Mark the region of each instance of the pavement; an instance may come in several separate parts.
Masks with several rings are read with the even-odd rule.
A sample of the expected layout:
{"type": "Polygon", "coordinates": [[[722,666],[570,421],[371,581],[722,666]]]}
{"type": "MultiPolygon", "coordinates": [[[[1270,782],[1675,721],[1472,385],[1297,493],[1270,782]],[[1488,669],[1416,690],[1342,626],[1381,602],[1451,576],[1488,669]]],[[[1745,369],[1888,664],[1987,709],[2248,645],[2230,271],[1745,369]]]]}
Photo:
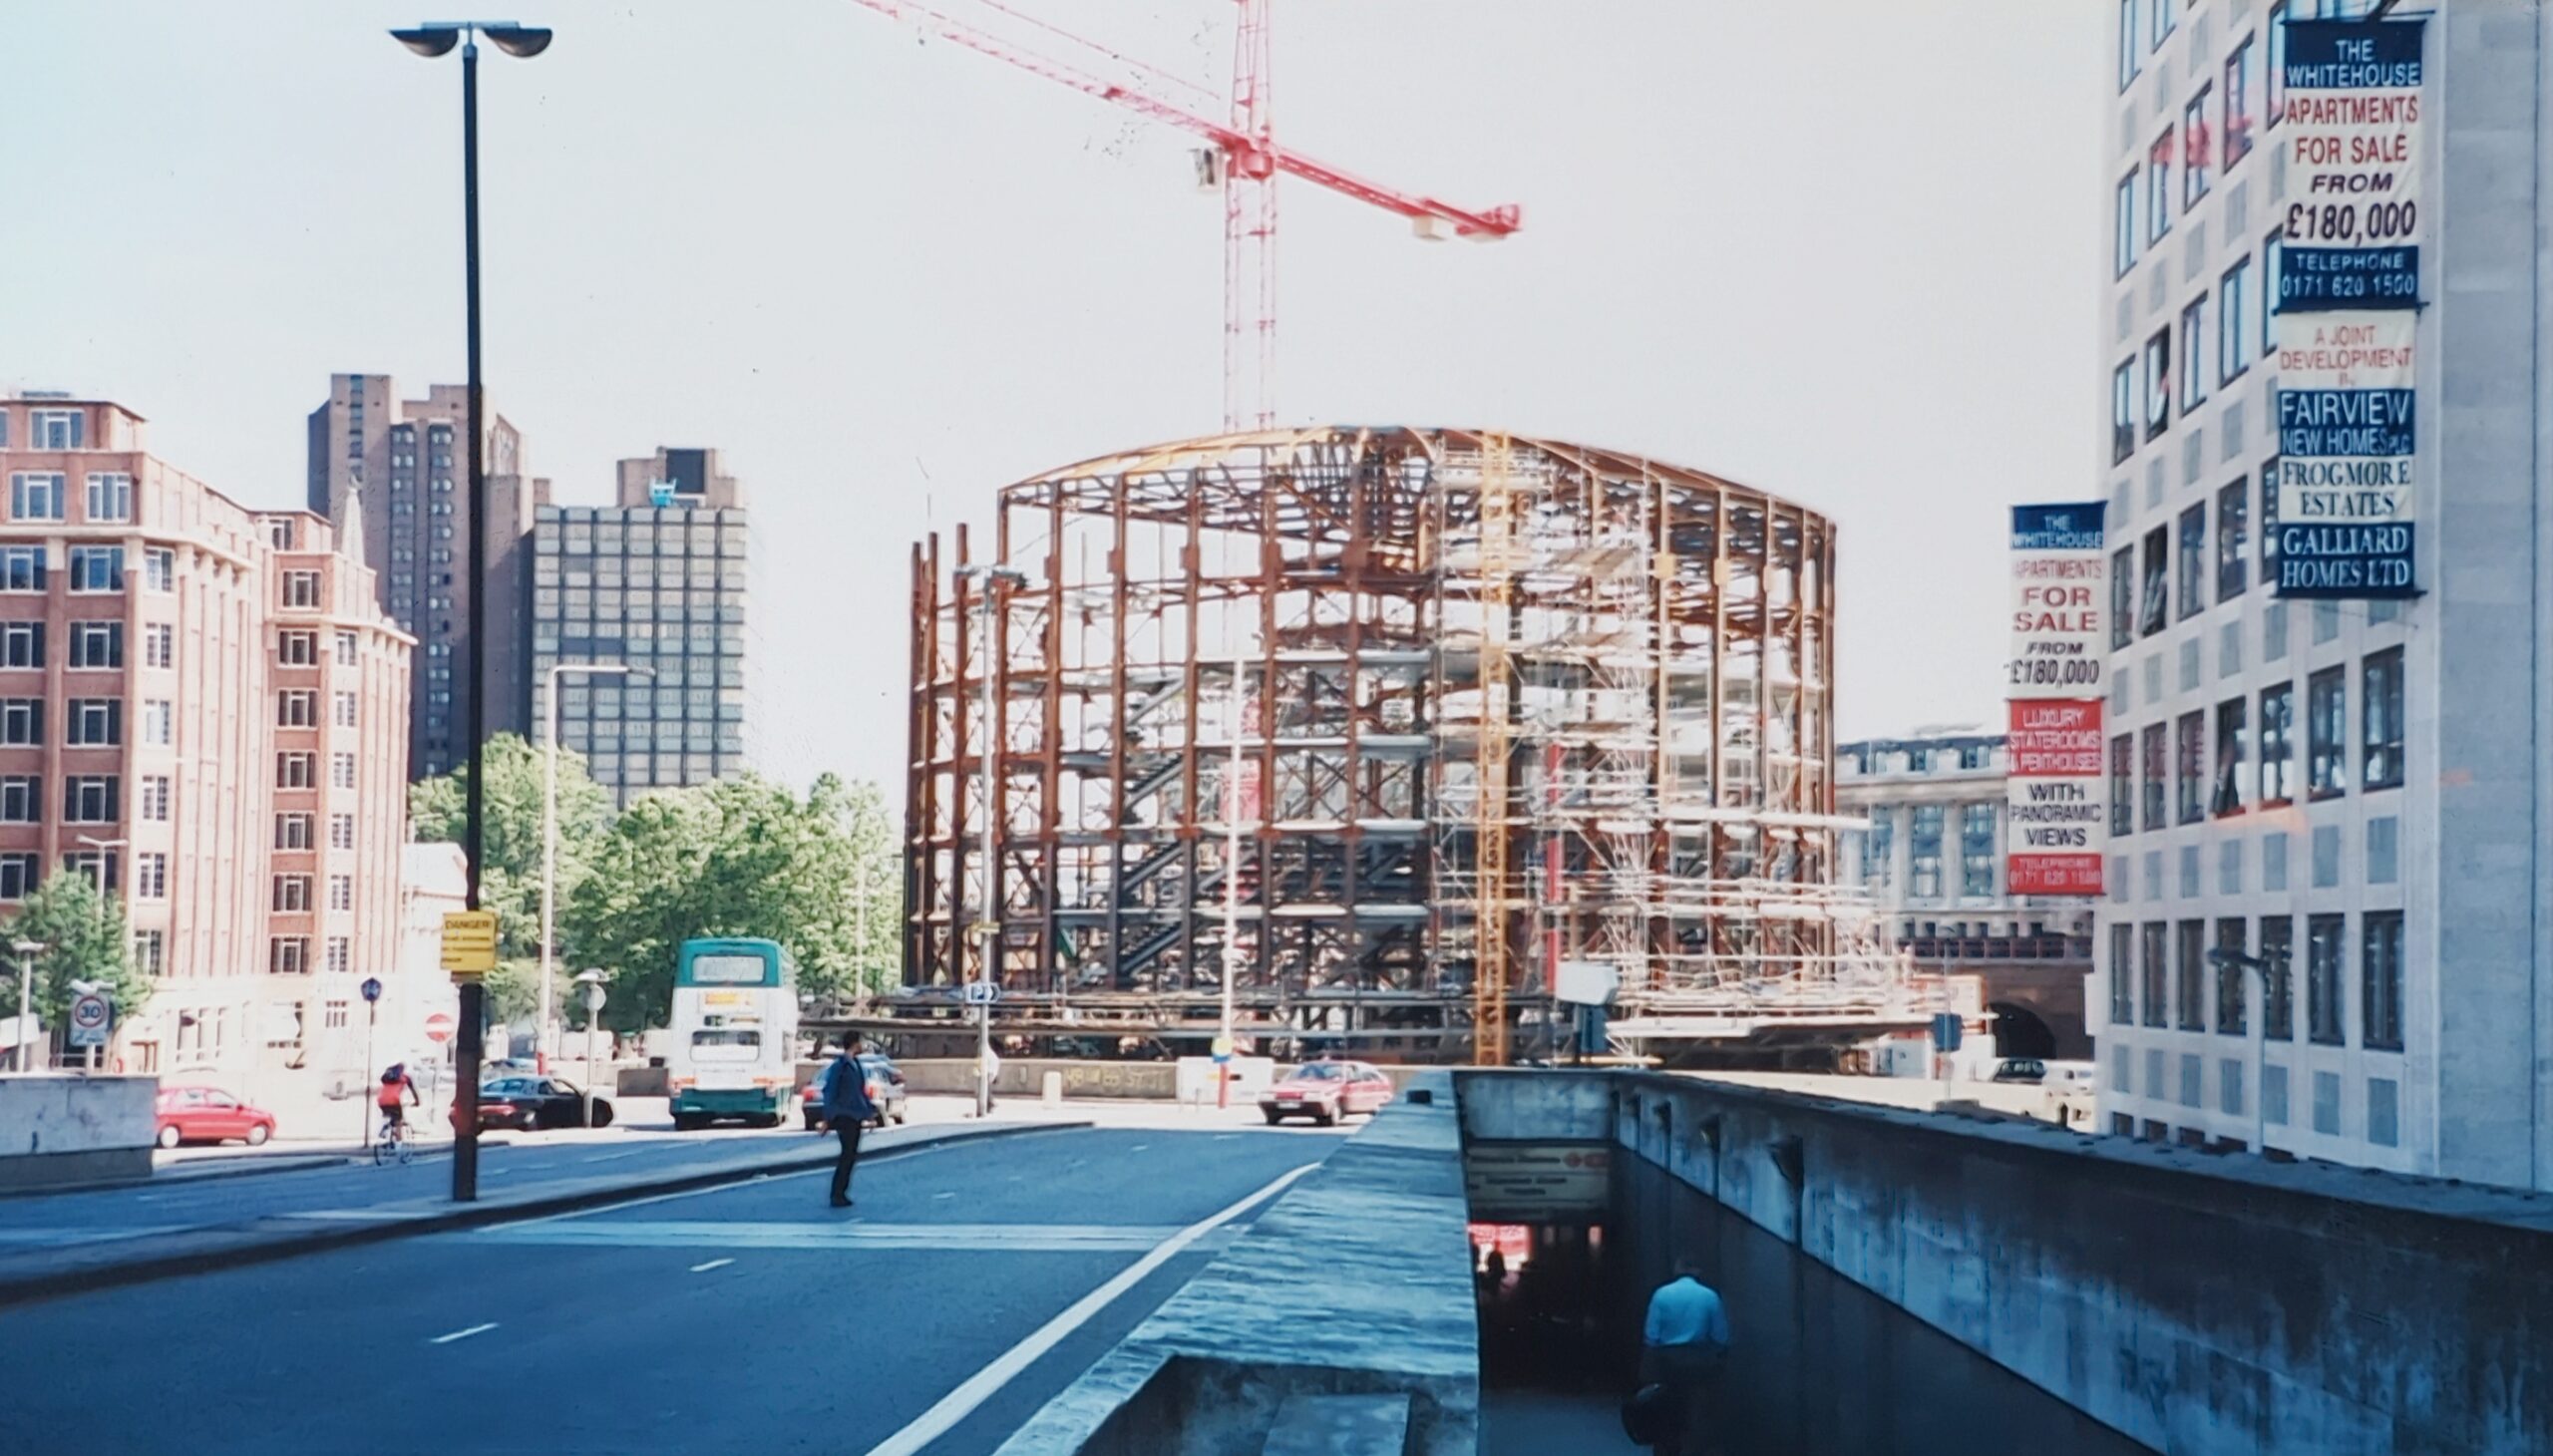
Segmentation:
{"type": "MultiPolygon", "coordinates": [[[[1039,1127],[1002,1137],[932,1143],[862,1169],[851,1211],[825,1208],[822,1171],[789,1172],[695,1191],[621,1198],[598,1206],[53,1298],[8,1309],[0,1344],[11,1396],[0,1456],[53,1450],[73,1430],[82,1448],[150,1456],[289,1451],[568,1456],[648,1450],[957,1456],[989,1451],[1229,1244],[1288,1178],[1341,1145],[1336,1132],[1191,1126],[1039,1127]]],[[[186,1184],[148,1204],[135,1192],[0,1204],[0,1229],[27,1236],[31,1208],[73,1208],[94,1227],[132,1232],[207,1206],[390,1208],[360,1185],[430,1204],[444,1167],[363,1166],[186,1184]]],[[[802,1132],[595,1149],[591,1143],[490,1150],[492,1184],[589,1178],[596,1157],[652,1169],[662,1159],[720,1156],[722,1146],[816,1143],[802,1132]]],[[[877,1141],[945,1135],[919,1122],[877,1141]]]]}

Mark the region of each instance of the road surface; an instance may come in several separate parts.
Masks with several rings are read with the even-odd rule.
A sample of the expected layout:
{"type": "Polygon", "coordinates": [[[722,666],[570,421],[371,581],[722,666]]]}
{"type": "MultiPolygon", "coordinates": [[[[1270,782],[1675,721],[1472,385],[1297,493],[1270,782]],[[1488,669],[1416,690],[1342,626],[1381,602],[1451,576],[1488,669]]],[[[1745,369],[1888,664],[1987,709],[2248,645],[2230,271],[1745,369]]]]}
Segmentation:
{"type": "Polygon", "coordinates": [[[429,1236],[15,1307],[0,1326],[10,1396],[0,1453],[52,1451],[73,1432],[81,1449],[149,1456],[289,1451],[391,1453],[808,1452],[947,1456],[987,1452],[1238,1234],[1267,1203],[1233,1209],[1328,1154],[1334,1137],[1290,1131],[1050,1130],[912,1153],[863,1172],[852,1211],[825,1208],[825,1175],[813,1172],[463,1233],[429,1236]]]}

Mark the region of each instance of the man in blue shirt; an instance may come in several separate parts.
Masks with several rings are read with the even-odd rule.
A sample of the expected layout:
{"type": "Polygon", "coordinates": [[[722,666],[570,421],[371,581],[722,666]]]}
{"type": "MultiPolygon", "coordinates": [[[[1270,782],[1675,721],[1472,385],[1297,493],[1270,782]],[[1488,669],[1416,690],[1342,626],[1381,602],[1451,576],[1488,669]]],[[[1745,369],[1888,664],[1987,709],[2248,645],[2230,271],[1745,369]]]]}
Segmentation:
{"type": "Polygon", "coordinates": [[[859,1060],[860,1037],[855,1033],[844,1036],[840,1053],[824,1074],[820,1099],[825,1119],[839,1140],[839,1152],[832,1176],[829,1204],[836,1209],[852,1207],[849,1188],[858,1155],[862,1131],[868,1121],[877,1115],[877,1107],[867,1091],[867,1072],[859,1060]]]}
{"type": "Polygon", "coordinates": [[[1698,1262],[1688,1256],[1676,1259],[1673,1278],[1651,1294],[1643,1327],[1643,1379],[1662,1386],[1675,1409],[1670,1439],[1652,1448],[1661,1456],[1695,1456],[1703,1450],[1707,1393],[1714,1383],[1729,1346],[1730,1336],[1723,1302],[1716,1291],[1698,1280],[1698,1262]]]}

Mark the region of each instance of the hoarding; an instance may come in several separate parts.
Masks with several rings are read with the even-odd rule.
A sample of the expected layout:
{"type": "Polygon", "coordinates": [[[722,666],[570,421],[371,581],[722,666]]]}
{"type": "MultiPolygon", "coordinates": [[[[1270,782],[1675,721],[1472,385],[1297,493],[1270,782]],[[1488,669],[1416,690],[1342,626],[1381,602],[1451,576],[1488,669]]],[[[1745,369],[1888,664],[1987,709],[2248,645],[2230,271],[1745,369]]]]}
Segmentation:
{"type": "Polygon", "coordinates": [[[2007,656],[2007,756],[2006,842],[2007,892],[2015,895],[2098,896],[2103,890],[2103,719],[2106,661],[2107,555],[2102,502],[2012,507],[2010,539],[2012,583],[2007,656]]]}
{"type": "Polygon", "coordinates": [[[2098,896],[2103,890],[2104,703],[2097,700],[2014,700],[2007,704],[2009,770],[2006,780],[2006,843],[2008,892],[2015,895],[2098,896]]]}
{"type": "Polygon", "coordinates": [[[2104,504],[2014,507],[2012,519],[2011,612],[2006,697],[2090,697],[2104,693],[2103,613],[2105,608],[2106,557],[2102,548],[2104,504]]]}
{"type": "Polygon", "coordinates": [[[2422,200],[2422,27],[2418,21],[2299,22],[2285,26],[2281,117],[2288,174],[2277,306],[2284,311],[2402,310],[2417,307],[2422,200]]]}

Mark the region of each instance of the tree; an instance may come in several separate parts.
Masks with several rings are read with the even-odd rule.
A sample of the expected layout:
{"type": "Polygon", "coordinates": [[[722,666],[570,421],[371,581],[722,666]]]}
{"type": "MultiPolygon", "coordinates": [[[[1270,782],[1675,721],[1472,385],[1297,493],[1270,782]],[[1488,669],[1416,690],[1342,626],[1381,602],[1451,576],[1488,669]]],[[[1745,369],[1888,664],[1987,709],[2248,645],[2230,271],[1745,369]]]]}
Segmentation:
{"type": "MultiPolygon", "coordinates": [[[[784,944],[798,965],[801,988],[820,994],[844,992],[856,979],[856,825],[884,820],[871,787],[864,819],[862,796],[829,775],[820,778],[803,801],[780,785],[749,775],[677,792],[643,797],[619,817],[594,852],[589,878],[562,917],[562,930],[575,962],[615,972],[604,1024],[621,1030],[666,1021],[674,957],[685,939],[724,935],[768,937],[784,944]]],[[[870,939],[890,933],[873,912],[870,939]]]]}
{"type": "Polygon", "coordinates": [[[899,829],[890,819],[883,794],[875,784],[864,781],[849,786],[843,797],[843,815],[854,858],[851,921],[853,932],[850,954],[853,988],[863,994],[880,994],[901,980],[903,887],[899,829]]]}
{"type": "MultiPolygon", "coordinates": [[[[138,1013],[153,987],[133,961],[130,933],[120,903],[100,893],[91,874],[69,869],[51,877],[24,900],[6,929],[8,939],[40,941],[48,947],[34,958],[33,1003],[45,1027],[58,1029],[66,1023],[74,978],[102,985],[121,1019],[138,1013]]],[[[7,1011],[14,1015],[14,986],[7,1011]]]]}
{"type": "MultiPolygon", "coordinates": [[[[501,954],[538,959],[544,829],[543,752],[516,734],[499,734],[488,741],[485,754],[489,778],[484,811],[483,906],[500,913],[501,954]]],[[[558,816],[557,899],[563,909],[583,879],[593,850],[612,817],[609,797],[589,776],[583,756],[563,748],[558,753],[558,816]]],[[[448,774],[423,780],[412,786],[410,807],[415,837],[422,842],[466,843],[467,765],[448,774]]]]}

